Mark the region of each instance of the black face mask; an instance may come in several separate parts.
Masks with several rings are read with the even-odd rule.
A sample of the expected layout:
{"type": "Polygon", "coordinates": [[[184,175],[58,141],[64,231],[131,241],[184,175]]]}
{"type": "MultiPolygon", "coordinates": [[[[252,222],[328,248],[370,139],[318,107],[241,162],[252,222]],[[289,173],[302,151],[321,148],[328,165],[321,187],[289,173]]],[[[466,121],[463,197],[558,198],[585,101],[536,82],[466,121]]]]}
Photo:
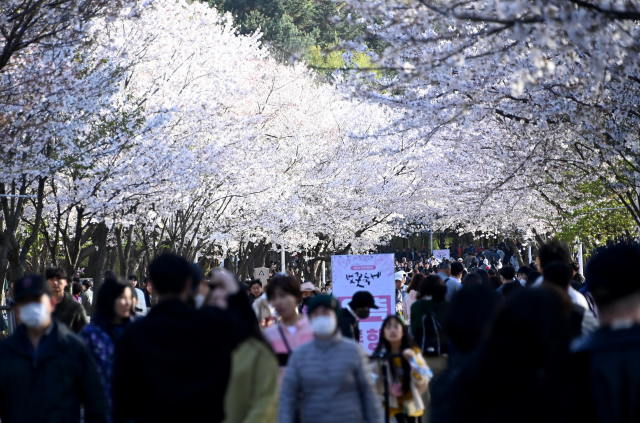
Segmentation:
{"type": "Polygon", "coordinates": [[[370,310],[365,308],[366,309],[359,309],[356,311],[356,315],[361,319],[367,319],[370,315],[370,310]]]}

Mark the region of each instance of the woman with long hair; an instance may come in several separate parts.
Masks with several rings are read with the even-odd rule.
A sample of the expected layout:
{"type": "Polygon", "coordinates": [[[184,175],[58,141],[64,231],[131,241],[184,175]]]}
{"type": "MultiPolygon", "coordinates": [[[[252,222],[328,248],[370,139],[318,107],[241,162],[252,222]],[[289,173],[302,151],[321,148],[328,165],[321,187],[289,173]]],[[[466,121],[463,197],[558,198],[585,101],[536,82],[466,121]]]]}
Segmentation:
{"type": "MultiPolygon", "coordinates": [[[[376,384],[379,395],[384,395],[384,378],[382,361],[386,362],[386,375],[388,383],[388,393],[389,417],[398,423],[411,422],[417,422],[424,412],[424,404],[421,396],[426,390],[429,382],[428,369],[419,349],[408,334],[406,325],[397,315],[391,315],[386,318],[382,324],[380,340],[372,356],[374,361],[372,371],[376,378],[376,384]]],[[[387,400],[383,396],[383,403],[387,400]]]]}
{"type": "Polygon", "coordinates": [[[413,304],[417,299],[419,290],[421,283],[427,278],[423,273],[416,272],[412,278],[408,286],[406,291],[408,295],[405,295],[403,301],[403,315],[408,323],[410,321],[410,311],[413,304]]]}
{"type": "Polygon", "coordinates": [[[109,421],[111,421],[111,410],[112,402],[111,389],[115,344],[124,331],[132,321],[133,311],[133,286],[128,282],[107,277],[98,292],[96,307],[90,323],[82,329],[79,335],[84,340],[95,363],[108,399],[109,413],[109,421]]]}

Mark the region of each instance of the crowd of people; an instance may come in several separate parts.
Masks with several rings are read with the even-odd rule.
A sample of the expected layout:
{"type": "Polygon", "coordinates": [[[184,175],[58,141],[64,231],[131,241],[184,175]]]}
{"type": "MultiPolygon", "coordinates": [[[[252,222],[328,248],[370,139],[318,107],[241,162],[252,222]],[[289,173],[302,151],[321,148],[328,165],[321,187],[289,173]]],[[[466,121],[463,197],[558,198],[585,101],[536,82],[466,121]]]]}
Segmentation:
{"type": "Polygon", "coordinates": [[[172,253],[153,259],[139,288],[136,275],[123,280],[108,270],[94,296],[91,281],[68,281],[64,269],[52,268],[41,275],[29,275],[11,283],[10,291],[17,326],[11,335],[0,342],[0,420],[4,422],[245,422],[318,423],[342,421],[380,423],[384,421],[403,422],[640,422],[640,284],[632,265],[640,260],[639,246],[621,244],[599,251],[589,262],[583,279],[566,246],[554,240],[540,247],[536,262],[521,267],[503,264],[502,248],[482,254],[470,246],[448,261],[421,255],[396,257],[396,311],[380,323],[380,338],[371,356],[358,344],[363,335],[358,324],[378,308],[375,297],[365,290],[356,292],[343,309],[332,294],[330,283],[320,287],[285,273],[274,273],[265,284],[257,279],[244,284],[224,269],[215,269],[205,276],[198,266],[172,253]]]}

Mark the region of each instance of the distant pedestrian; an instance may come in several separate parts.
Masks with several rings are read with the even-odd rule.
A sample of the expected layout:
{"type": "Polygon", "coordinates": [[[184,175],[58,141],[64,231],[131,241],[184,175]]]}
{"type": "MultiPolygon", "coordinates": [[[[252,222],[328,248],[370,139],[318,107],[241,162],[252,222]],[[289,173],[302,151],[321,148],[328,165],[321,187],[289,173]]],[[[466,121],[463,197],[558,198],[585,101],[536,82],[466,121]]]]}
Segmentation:
{"type": "Polygon", "coordinates": [[[379,308],[375,303],[374,297],[367,291],[359,291],[353,294],[352,299],[342,311],[341,311],[338,324],[342,334],[345,338],[352,339],[356,342],[359,342],[360,338],[359,320],[369,318],[370,310],[379,308]]]}
{"type": "Polygon", "coordinates": [[[55,319],[64,324],[75,333],[79,333],[82,328],[89,322],[83,306],[77,301],[74,298],[69,292],[64,292],[67,285],[67,278],[66,271],[61,268],[50,268],[46,270],[46,279],[51,291],[52,298],[55,303],[55,310],[52,315],[55,319]]]}

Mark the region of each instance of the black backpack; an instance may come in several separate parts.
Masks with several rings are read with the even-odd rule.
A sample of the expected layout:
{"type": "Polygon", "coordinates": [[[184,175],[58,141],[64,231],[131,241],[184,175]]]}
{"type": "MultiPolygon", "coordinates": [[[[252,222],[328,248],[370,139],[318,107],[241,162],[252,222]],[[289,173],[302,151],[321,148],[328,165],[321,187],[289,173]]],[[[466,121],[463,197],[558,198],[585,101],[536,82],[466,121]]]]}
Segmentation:
{"type": "Polygon", "coordinates": [[[422,326],[423,330],[422,337],[421,349],[423,356],[428,356],[432,357],[441,355],[448,352],[448,340],[440,323],[438,320],[435,311],[430,310],[422,317],[422,326]]]}

